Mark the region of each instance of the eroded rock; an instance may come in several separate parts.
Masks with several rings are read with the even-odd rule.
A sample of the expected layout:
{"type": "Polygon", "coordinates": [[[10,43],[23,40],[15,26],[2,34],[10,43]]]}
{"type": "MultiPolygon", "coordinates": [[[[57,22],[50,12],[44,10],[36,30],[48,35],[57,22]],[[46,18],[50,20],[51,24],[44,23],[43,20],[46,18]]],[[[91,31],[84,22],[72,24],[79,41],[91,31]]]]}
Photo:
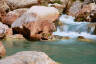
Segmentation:
{"type": "Polygon", "coordinates": [[[16,53],[15,55],[7,57],[4,59],[0,60],[0,64],[58,64],[50,58],[44,53],[43,52],[29,51],[24,51],[22,52],[16,53]]]}

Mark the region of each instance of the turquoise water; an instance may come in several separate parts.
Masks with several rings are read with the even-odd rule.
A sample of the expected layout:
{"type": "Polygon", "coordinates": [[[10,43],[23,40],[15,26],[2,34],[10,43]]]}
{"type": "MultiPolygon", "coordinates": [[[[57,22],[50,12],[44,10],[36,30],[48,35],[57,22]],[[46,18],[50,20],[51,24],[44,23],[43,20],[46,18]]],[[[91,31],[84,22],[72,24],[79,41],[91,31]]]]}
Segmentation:
{"type": "Polygon", "coordinates": [[[7,50],[7,56],[9,56],[16,53],[16,52],[25,51],[40,51],[44,52],[48,55],[54,60],[57,62],[60,62],[62,64],[96,64],[96,42],[88,42],[90,43],[86,42],[81,42],[74,39],[71,39],[69,40],[52,41],[35,41],[19,40],[7,40],[3,41],[5,46],[7,50]]]}

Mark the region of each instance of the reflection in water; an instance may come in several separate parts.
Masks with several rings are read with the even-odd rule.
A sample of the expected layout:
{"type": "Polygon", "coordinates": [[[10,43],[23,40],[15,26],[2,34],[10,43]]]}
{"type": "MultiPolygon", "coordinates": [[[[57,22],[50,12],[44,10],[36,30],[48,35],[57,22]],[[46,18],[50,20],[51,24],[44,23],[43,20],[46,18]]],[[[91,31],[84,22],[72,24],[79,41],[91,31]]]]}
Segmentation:
{"type": "Polygon", "coordinates": [[[9,40],[9,41],[7,40],[3,41],[5,46],[7,50],[7,54],[8,56],[17,53],[15,52],[26,51],[41,51],[47,53],[50,57],[56,61],[61,63],[62,64],[96,64],[96,43],[94,42],[86,43],[88,42],[80,42],[74,39],[75,40],[71,39],[69,40],[53,41],[40,41],[42,42],[38,41],[34,41],[20,40],[9,40]]]}

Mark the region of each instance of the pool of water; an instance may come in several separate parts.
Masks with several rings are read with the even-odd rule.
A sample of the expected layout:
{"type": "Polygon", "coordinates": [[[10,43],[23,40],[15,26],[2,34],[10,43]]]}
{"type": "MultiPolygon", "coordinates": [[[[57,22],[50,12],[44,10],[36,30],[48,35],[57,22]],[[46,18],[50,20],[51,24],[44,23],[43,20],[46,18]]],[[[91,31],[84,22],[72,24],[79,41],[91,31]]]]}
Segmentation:
{"type": "Polygon", "coordinates": [[[86,42],[81,42],[74,39],[71,39],[69,40],[52,41],[35,41],[19,40],[5,40],[3,41],[5,46],[7,50],[7,56],[9,56],[16,53],[16,52],[25,51],[40,51],[44,52],[48,55],[54,60],[57,62],[60,62],[62,64],[96,64],[96,42],[88,42],[90,43],[86,42]]]}

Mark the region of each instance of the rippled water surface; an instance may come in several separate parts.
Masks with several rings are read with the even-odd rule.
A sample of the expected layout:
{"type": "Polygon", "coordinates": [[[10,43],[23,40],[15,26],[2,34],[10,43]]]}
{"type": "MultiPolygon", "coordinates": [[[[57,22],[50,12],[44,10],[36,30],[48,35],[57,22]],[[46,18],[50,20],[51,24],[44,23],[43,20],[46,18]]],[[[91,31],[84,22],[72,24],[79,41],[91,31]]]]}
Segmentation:
{"type": "Polygon", "coordinates": [[[17,52],[24,51],[40,51],[44,52],[48,55],[53,59],[56,61],[61,63],[62,64],[96,64],[96,42],[88,42],[90,43],[86,42],[81,42],[74,39],[72,39],[68,40],[54,41],[35,41],[19,40],[7,40],[3,41],[5,46],[7,50],[7,56],[14,54],[17,52]]]}

